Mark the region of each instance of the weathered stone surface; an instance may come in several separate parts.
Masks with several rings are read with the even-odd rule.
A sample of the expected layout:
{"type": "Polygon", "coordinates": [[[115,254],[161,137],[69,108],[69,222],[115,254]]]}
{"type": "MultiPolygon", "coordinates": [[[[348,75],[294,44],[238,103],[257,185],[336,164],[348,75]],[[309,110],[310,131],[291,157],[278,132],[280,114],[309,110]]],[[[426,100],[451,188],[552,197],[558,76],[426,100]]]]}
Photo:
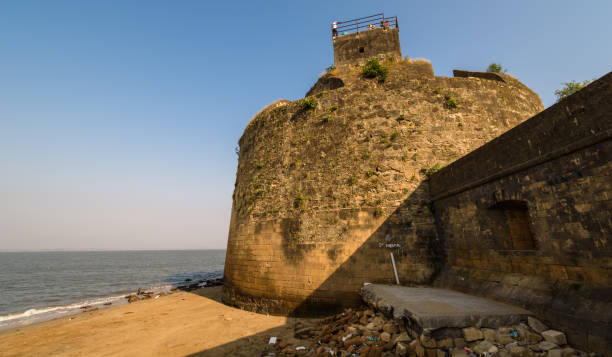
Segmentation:
{"type": "MultiPolygon", "coordinates": [[[[416,288],[393,285],[370,284],[362,288],[361,294],[364,300],[373,305],[383,304],[391,307],[395,319],[406,318],[423,329],[456,328],[473,325],[479,323],[494,327],[514,324],[527,317],[530,313],[526,310],[479,297],[472,296],[449,290],[432,288],[416,288]]],[[[483,338],[481,331],[479,339],[483,338]]]]}
{"type": "Polygon", "coordinates": [[[485,340],[495,343],[497,339],[497,333],[496,331],[492,329],[484,328],[482,331],[485,340]]]}
{"type": "Polygon", "coordinates": [[[382,31],[384,30],[379,28],[374,30],[364,31],[359,32],[342,36],[338,36],[333,39],[334,53],[334,65],[339,68],[352,65],[361,65],[371,58],[377,58],[380,60],[399,60],[402,58],[399,38],[399,33],[398,29],[391,29],[387,31],[382,31]]]}
{"type": "Polygon", "coordinates": [[[541,333],[549,329],[546,325],[539,320],[534,317],[528,317],[528,325],[535,331],[539,333],[541,333]]]}
{"type": "MultiPolygon", "coordinates": [[[[612,250],[596,248],[603,242],[609,242],[612,230],[610,198],[612,194],[609,174],[612,170],[612,88],[612,72],[586,88],[565,99],[431,176],[430,186],[437,223],[447,260],[433,285],[494,298],[526,308],[555,328],[567,332],[567,341],[580,348],[595,350],[601,353],[612,349],[611,327],[607,321],[612,321],[612,275],[609,271],[612,250]]],[[[529,327],[541,333],[546,326],[532,320],[529,327]]]]}
{"type": "Polygon", "coordinates": [[[528,349],[523,346],[512,346],[509,351],[511,356],[514,357],[527,357],[528,355],[528,349]]]}
{"type": "Polygon", "coordinates": [[[484,338],[482,331],[478,328],[470,327],[471,328],[467,328],[463,329],[463,331],[464,337],[467,342],[470,342],[482,339],[484,338]]]}
{"type": "Polygon", "coordinates": [[[457,349],[453,349],[451,352],[451,356],[454,357],[468,357],[468,355],[466,351],[461,349],[462,350],[457,349]]]}
{"type": "Polygon", "coordinates": [[[557,345],[563,345],[567,344],[566,335],[562,332],[554,330],[549,330],[542,332],[542,336],[546,341],[551,342],[557,345]]]}
{"type": "Polygon", "coordinates": [[[325,76],[320,77],[310,90],[306,94],[307,97],[320,93],[324,91],[333,90],[343,87],[344,83],[341,78],[333,76],[327,75],[323,75],[325,76]]]}
{"type": "Polygon", "coordinates": [[[380,337],[381,341],[386,342],[390,342],[391,336],[390,334],[386,332],[382,332],[380,335],[380,337]]]}
{"type": "Polygon", "coordinates": [[[491,342],[485,340],[480,342],[473,347],[474,352],[478,354],[482,354],[485,352],[489,353],[490,352],[497,352],[497,349],[491,342]],[[495,347],[495,351],[491,351],[493,347],[495,347]]]}
{"type": "Polygon", "coordinates": [[[323,313],[360,304],[359,289],[364,282],[395,283],[389,253],[393,251],[401,283],[425,283],[430,280],[442,255],[437,253],[437,234],[433,215],[428,206],[429,196],[426,172],[433,167],[451,162],[543,109],[538,96],[516,80],[504,83],[473,78],[452,78],[434,77],[431,65],[424,61],[403,60],[388,65],[389,73],[384,83],[363,79],[358,71],[335,70],[331,75],[343,81],[343,87],[317,93],[310,98],[317,103],[316,107],[303,106],[301,101],[280,101],[264,109],[251,120],[240,140],[239,158],[225,266],[224,302],[250,310],[281,314],[323,313]]]}
{"type": "Polygon", "coordinates": [[[493,80],[502,82],[506,82],[506,76],[500,73],[484,72],[475,72],[460,70],[453,70],[453,77],[462,77],[466,78],[468,77],[481,78],[489,80],[493,80]]]}
{"type": "Polygon", "coordinates": [[[550,341],[542,341],[536,345],[537,348],[542,351],[547,351],[555,349],[559,349],[559,346],[556,344],[550,341]]]}

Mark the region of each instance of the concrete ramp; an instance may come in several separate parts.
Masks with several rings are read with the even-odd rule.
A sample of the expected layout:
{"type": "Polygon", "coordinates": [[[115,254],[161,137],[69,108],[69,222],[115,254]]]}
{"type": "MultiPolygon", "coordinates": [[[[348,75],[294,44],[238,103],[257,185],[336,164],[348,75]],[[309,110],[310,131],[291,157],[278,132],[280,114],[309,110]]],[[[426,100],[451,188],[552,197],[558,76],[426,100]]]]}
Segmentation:
{"type": "Polygon", "coordinates": [[[445,289],[422,287],[409,287],[394,285],[386,285],[370,284],[362,288],[361,294],[364,300],[384,313],[398,319],[406,318],[415,331],[420,331],[428,329],[433,330],[443,328],[462,328],[471,326],[495,328],[514,325],[526,320],[528,316],[533,316],[530,312],[521,308],[501,303],[491,300],[445,289]]]}

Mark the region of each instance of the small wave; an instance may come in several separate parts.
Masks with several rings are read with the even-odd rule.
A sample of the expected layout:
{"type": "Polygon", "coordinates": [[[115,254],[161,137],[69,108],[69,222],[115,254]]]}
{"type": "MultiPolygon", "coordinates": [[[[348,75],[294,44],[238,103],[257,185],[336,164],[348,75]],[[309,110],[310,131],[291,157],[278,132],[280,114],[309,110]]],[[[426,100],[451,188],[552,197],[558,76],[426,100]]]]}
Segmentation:
{"type": "Polygon", "coordinates": [[[113,296],[101,298],[82,301],[67,305],[50,307],[35,309],[29,309],[21,313],[12,314],[0,316],[0,322],[29,318],[44,314],[59,313],[65,313],[89,306],[93,307],[103,305],[106,303],[112,302],[123,299],[128,295],[119,295],[117,296],[113,296]]]}

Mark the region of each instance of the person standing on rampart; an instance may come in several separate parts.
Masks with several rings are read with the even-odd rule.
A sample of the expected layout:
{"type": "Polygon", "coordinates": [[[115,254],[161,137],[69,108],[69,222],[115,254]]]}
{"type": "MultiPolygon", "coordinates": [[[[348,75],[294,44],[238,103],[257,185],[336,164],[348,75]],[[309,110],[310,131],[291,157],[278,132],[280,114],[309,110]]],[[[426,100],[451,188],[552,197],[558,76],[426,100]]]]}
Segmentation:
{"type": "Polygon", "coordinates": [[[337,27],[340,22],[334,21],[332,24],[332,37],[336,37],[338,36],[338,32],[337,27]]]}

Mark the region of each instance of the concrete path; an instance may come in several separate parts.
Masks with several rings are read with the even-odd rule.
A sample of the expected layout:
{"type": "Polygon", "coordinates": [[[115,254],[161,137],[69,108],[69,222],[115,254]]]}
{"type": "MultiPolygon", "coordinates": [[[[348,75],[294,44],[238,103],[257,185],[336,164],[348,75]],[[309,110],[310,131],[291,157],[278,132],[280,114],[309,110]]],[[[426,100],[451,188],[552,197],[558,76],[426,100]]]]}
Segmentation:
{"type": "Polygon", "coordinates": [[[472,326],[494,328],[515,325],[525,320],[532,315],[529,311],[513,306],[487,299],[444,289],[420,287],[407,287],[395,285],[385,285],[371,284],[363,287],[361,293],[364,300],[388,314],[392,314],[396,318],[407,318],[411,324],[415,324],[424,329],[436,329],[444,327],[453,327],[460,328],[472,326]]]}

